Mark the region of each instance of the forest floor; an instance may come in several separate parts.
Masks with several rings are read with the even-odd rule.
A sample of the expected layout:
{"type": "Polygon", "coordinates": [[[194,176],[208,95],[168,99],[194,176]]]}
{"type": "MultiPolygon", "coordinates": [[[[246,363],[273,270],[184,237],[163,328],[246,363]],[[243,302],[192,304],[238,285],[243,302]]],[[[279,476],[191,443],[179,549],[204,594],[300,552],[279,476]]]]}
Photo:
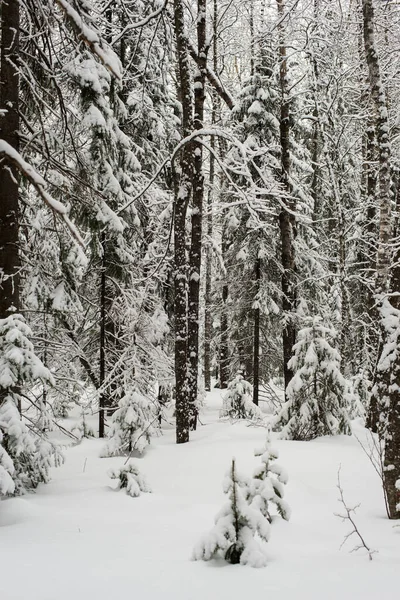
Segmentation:
{"type": "MultiPolygon", "coordinates": [[[[107,475],[108,468],[122,466],[124,458],[98,458],[104,441],[86,439],[66,450],[66,463],[53,471],[51,483],[41,486],[36,493],[0,502],[0,600],[70,600],[124,598],[144,600],[241,600],[247,597],[286,600],[375,600],[384,596],[386,600],[399,598],[400,530],[386,518],[379,477],[355,437],[320,438],[312,442],[274,442],[280,453],[279,462],[290,473],[285,497],[293,511],[288,523],[279,518],[274,522],[270,541],[267,546],[268,566],[260,569],[228,564],[223,561],[193,562],[190,558],[193,546],[212,526],[214,517],[226,500],[222,490],[222,480],[233,455],[237,460],[238,471],[250,476],[259,459],[252,454],[265,440],[265,429],[242,423],[233,424],[217,419],[221,401],[219,390],[213,390],[201,415],[201,424],[187,445],[175,445],[173,427],[166,430],[137,462],[154,492],[133,499],[122,490],[114,491],[115,483],[107,475]],[[348,506],[361,503],[355,514],[355,520],[367,544],[377,551],[370,561],[365,550],[350,552],[360,541],[353,536],[339,549],[351,526],[334,515],[344,509],[338,501],[337,476],[340,464],[342,485],[348,506]]],[[[355,423],[355,435],[365,441],[366,431],[355,423]]]]}

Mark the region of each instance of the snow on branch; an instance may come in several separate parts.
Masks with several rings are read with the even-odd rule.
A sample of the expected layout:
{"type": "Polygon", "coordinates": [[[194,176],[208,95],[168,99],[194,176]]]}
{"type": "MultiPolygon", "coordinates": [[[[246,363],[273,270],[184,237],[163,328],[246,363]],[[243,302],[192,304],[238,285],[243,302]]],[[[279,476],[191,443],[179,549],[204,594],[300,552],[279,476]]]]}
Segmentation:
{"type": "Polygon", "coordinates": [[[0,155],[6,155],[16,166],[25,177],[34,187],[43,200],[64,222],[74,239],[84,248],[85,244],[83,239],[75,226],[68,217],[67,208],[60,202],[52,197],[46,190],[47,184],[45,180],[35,170],[30,164],[26,162],[18,152],[9,144],[5,141],[0,139],[0,155]]]}
{"type": "Polygon", "coordinates": [[[133,23],[129,23],[111,42],[113,44],[117,43],[124,35],[130,31],[136,29],[141,28],[148,24],[152,20],[156,18],[163,12],[167,5],[169,0],[164,0],[161,6],[152,13],[151,13],[141,20],[133,23]]]}
{"type": "Polygon", "coordinates": [[[104,43],[96,32],[85,24],[77,11],[71,6],[67,0],[56,0],[57,3],[64,12],[72,26],[77,34],[86,44],[105,66],[118,80],[122,80],[122,66],[120,60],[111,48],[104,43]]]}

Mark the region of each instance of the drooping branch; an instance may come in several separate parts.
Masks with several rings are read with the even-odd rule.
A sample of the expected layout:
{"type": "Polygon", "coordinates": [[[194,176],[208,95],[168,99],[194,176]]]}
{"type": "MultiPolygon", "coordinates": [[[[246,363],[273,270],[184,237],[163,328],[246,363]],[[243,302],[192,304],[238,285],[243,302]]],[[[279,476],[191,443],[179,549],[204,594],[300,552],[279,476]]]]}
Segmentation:
{"type": "Polygon", "coordinates": [[[0,140],[0,155],[5,155],[18,169],[22,174],[34,187],[46,205],[54,211],[64,222],[72,236],[81,247],[85,249],[85,243],[79,232],[68,216],[66,207],[60,202],[51,196],[46,189],[47,185],[46,181],[38,174],[32,166],[23,159],[19,152],[4,140],[0,140]]]}
{"type": "Polygon", "coordinates": [[[57,3],[63,11],[72,27],[79,38],[83,41],[105,66],[118,80],[122,80],[122,66],[120,60],[110,47],[106,45],[96,32],[85,24],[77,11],[65,0],[56,0],[57,3]]]}

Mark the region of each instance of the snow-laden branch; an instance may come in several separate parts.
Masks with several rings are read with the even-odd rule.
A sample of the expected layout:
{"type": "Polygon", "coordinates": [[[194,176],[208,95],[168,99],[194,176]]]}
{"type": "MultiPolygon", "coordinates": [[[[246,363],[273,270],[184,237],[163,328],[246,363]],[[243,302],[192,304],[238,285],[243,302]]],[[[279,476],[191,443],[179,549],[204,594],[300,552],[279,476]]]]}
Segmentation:
{"type": "Polygon", "coordinates": [[[112,41],[111,44],[113,45],[119,41],[124,35],[130,31],[136,29],[141,28],[148,24],[152,20],[159,16],[163,12],[167,5],[169,0],[164,0],[163,4],[156,10],[141,20],[133,23],[129,23],[112,41]]]}
{"type": "Polygon", "coordinates": [[[118,80],[122,80],[122,66],[120,61],[114,51],[101,40],[98,34],[84,23],[78,12],[71,6],[67,0],[56,0],[57,3],[63,11],[77,34],[85,43],[104,65],[118,80]]]}
{"type": "Polygon", "coordinates": [[[19,153],[9,144],[5,140],[0,140],[0,155],[6,155],[8,159],[14,163],[19,170],[24,176],[34,187],[43,200],[64,222],[74,239],[84,248],[85,244],[83,239],[75,226],[69,218],[67,208],[60,202],[52,197],[47,191],[47,183],[35,170],[30,164],[25,161],[19,153]]]}
{"type": "MultiPolygon", "coordinates": [[[[209,82],[214,88],[218,94],[224,101],[230,110],[232,110],[235,103],[234,99],[227,89],[224,87],[216,73],[207,65],[205,71],[206,76],[209,82]]],[[[196,63],[199,67],[199,58],[196,51],[194,47],[191,43],[188,43],[188,50],[191,57],[196,63]]]]}
{"type": "MultiPolygon", "coordinates": [[[[243,160],[244,166],[248,161],[257,172],[261,181],[266,188],[257,190],[260,193],[266,193],[274,196],[280,206],[290,213],[296,216],[300,216],[297,212],[289,210],[282,200],[283,197],[289,198],[289,195],[279,188],[273,190],[265,179],[261,171],[257,166],[252,158],[248,156],[248,148],[233,135],[222,129],[213,127],[209,129],[205,128],[193,131],[192,133],[184,138],[177,144],[172,153],[159,167],[153,176],[142,190],[132,198],[122,207],[116,212],[117,216],[125,210],[144,195],[159,176],[162,171],[168,164],[172,164],[178,154],[187,144],[205,137],[210,137],[215,136],[227,140],[237,149],[243,160]]],[[[244,170],[236,173],[250,180],[252,179],[249,170],[245,167],[244,170]]],[[[227,170],[223,168],[218,156],[214,153],[216,159],[227,175],[227,170]]],[[[211,153],[213,151],[203,142],[201,142],[211,153]]],[[[233,183],[233,179],[229,176],[229,180],[233,183]]],[[[234,184],[236,189],[239,187],[234,184]]],[[[246,200],[247,205],[249,200],[246,200]]]]}

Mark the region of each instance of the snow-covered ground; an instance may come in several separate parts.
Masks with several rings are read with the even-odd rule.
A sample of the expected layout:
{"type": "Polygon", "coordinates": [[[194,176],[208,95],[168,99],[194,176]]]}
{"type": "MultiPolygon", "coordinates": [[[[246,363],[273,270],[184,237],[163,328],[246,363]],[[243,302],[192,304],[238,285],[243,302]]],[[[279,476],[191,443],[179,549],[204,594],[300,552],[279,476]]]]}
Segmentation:
{"type": "MultiPolygon", "coordinates": [[[[250,476],[259,459],[253,456],[253,450],[265,440],[265,430],[242,423],[231,424],[217,420],[221,403],[219,391],[213,390],[201,417],[202,423],[189,444],[176,446],[172,427],[163,433],[137,462],[154,491],[132,499],[123,491],[114,491],[115,483],[107,475],[108,468],[122,466],[124,458],[98,458],[104,441],[86,439],[79,445],[67,449],[65,465],[53,471],[53,480],[33,494],[0,502],[0,600],[70,600],[124,598],[144,600],[242,600],[247,597],[310,600],[392,600],[399,598],[400,529],[386,519],[379,478],[354,437],[323,438],[312,442],[274,442],[280,453],[279,462],[290,474],[285,496],[293,511],[290,523],[279,519],[273,524],[271,539],[267,546],[269,561],[267,568],[255,569],[222,561],[192,562],[190,558],[193,546],[212,526],[215,514],[226,500],[220,485],[234,455],[239,471],[250,476]],[[349,505],[361,503],[354,517],[367,544],[378,551],[371,562],[364,550],[348,553],[359,541],[352,537],[340,551],[340,546],[350,527],[333,514],[342,511],[336,486],[339,464],[345,497],[349,505]]],[[[365,436],[364,430],[356,424],[356,435],[365,436]]]]}

